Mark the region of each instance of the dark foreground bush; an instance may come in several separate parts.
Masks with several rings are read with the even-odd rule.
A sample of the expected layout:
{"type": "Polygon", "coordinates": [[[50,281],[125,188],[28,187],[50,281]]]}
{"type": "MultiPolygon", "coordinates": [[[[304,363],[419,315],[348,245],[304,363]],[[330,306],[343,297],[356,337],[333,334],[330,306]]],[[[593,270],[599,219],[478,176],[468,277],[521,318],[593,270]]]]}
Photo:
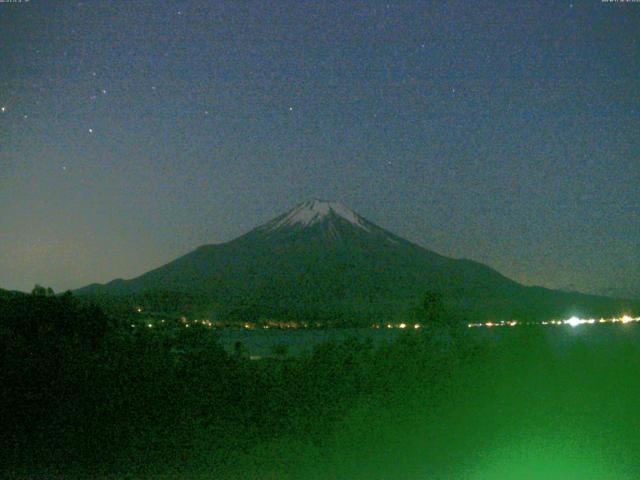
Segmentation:
{"type": "Polygon", "coordinates": [[[607,341],[589,343],[562,330],[533,327],[494,332],[409,332],[392,344],[379,347],[356,339],[318,346],[311,354],[298,357],[282,356],[256,361],[224,351],[211,331],[203,329],[123,329],[111,324],[99,311],[76,303],[71,297],[27,297],[1,304],[2,392],[2,461],[7,475],[33,479],[35,474],[47,474],[54,478],[290,478],[294,479],[497,478],[635,478],[634,460],[640,452],[636,403],[640,399],[639,354],[631,329],[618,336],[614,327],[598,330],[607,341]],[[554,345],[553,336],[567,336],[567,344],[554,345]]]}

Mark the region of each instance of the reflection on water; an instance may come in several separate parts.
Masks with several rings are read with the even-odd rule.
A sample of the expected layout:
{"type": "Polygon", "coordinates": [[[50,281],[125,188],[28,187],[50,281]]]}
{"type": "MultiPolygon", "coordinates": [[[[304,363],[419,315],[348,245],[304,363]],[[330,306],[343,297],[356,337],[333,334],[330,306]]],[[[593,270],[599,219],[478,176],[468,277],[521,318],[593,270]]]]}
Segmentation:
{"type": "MultiPolygon", "coordinates": [[[[245,354],[255,357],[273,356],[282,346],[288,355],[299,355],[312,351],[314,346],[331,341],[339,343],[353,337],[363,340],[369,340],[376,346],[391,342],[400,335],[420,335],[422,332],[410,330],[358,328],[333,329],[226,329],[218,330],[221,343],[227,351],[234,352],[239,341],[245,354]]],[[[621,322],[580,326],[575,328],[570,324],[565,324],[555,328],[546,328],[541,330],[549,346],[560,355],[563,350],[579,341],[589,345],[596,345],[613,341],[637,339],[640,346],[640,329],[638,324],[621,322]]],[[[515,336],[521,336],[528,331],[538,331],[539,326],[527,326],[521,325],[516,328],[493,329],[483,328],[470,329],[464,333],[472,338],[480,338],[490,341],[497,341],[515,336]]]]}

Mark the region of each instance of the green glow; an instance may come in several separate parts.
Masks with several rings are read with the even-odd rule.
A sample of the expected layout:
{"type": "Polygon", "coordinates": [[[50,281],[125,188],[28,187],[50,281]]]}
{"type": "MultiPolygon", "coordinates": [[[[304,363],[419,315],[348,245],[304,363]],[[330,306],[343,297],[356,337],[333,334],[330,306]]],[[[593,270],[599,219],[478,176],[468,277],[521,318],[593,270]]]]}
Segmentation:
{"type": "Polygon", "coordinates": [[[613,479],[620,480],[633,478],[621,471],[612,458],[608,458],[604,453],[585,439],[585,443],[577,444],[571,438],[550,440],[541,438],[537,438],[522,442],[515,446],[506,446],[487,450],[482,457],[481,464],[474,468],[469,473],[458,477],[473,480],[509,480],[513,479],[524,480],[592,480],[613,479]]]}

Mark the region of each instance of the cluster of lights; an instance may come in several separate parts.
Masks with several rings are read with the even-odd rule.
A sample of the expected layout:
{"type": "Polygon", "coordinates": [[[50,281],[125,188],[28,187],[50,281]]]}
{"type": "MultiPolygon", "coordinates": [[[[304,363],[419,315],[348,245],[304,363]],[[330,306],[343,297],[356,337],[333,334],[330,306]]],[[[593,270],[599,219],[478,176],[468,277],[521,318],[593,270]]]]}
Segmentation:
{"type": "MultiPolygon", "coordinates": [[[[220,323],[215,323],[208,319],[194,319],[190,321],[184,316],[179,319],[185,327],[188,327],[192,324],[198,324],[208,328],[220,327],[220,323]]],[[[258,328],[257,324],[251,323],[245,323],[238,326],[243,329],[252,330],[258,328]]],[[[265,325],[261,328],[267,329],[270,327],[267,325],[265,325]]]]}
{"type": "Polygon", "coordinates": [[[468,324],[468,328],[485,327],[489,328],[494,327],[501,327],[508,326],[513,327],[519,324],[519,322],[514,320],[507,321],[503,321],[495,322],[488,321],[483,323],[472,323],[468,324]]]}
{"type": "MultiPolygon", "coordinates": [[[[148,328],[154,328],[155,324],[151,322],[147,323],[142,324],[142,325],[147,327],[148,328]]],[[[130,324],[131,329],[132,328],[135,328],[140,325],[136,325],[135,323],[130,324]]],[[[161,319],[158,323],[163,324],[167,321],[165,319],[161,319]]]]}
{"type": "Polygon", "coordinates": [[[574,327],[584,324],[607,323],[620,323],[625,324],[633,322],[640,322],[640,317],[632,317],[628,315],[625,315],[621,317],[606,319],[602,318],[598,319],[582,319],[574,316],[569,319],[563,321],[562,323],[574,327]]]}
{"type": "Polygon", "coordinates": [[[389,329],[410,329],[412,328],[416,330],[421,328],[421,325],[416,323],[416,324],[399,323],[395,324],[389,323],[385,325],[375,324],[372,325],[371,328],[376,329],[384,328],[389,329]]]}
{"type": "MultiPolygon", "coordinates": [[[[640,317],[632,317],[628,315],[616,318],[584,319],[574,316],[568,319],[562,320],[550,320],[537,323],[525,323],[528,325],[536,324],[547,325],[568,325],[574,327],[585,324],[595,324],[620,323],[625,324],[633,322],[640,322],[640,317]]],[[[472,323],[468,324],[469,328],[485,327],[489,328],[493,327],[514,326],[523,323],[512,320],[512,321],[489,322],[479,323],[472,323]]]]}
{"type": "Polygon", "coordinates": [[[195,324],[199,324],[203,326],[205,326],[209,328],[213,327],[213,323],[209,320],[207,319],[197,320],[199,319],[194,319],[193,322],[195,324]]]}
{"type": "Polygon", "coordinates": [[[188,328],[193,324],[199,324],[203,326],[209,328],[211,328],[215,325],[210,320],[206,319],[194,319],[190,321],[185,317],[184,316],[180,318],[180,322],[186,327],[184,328],[188,328]]]}
{"type": "MultiPolygon", "coordinates": [[[[501,321],[494,322],[490,321],[477,323],[470,323],[466,326],[470,328],[477,328],[484,327],[488,328],[499,327],[514,327],[518,325],[567,325],[574,327],[585,324],[605,324],[618,323],[625,324],[635,322],[640,322],[640,317],[633,317],[626,315],[616,318],[585,319],[574,316],[568,319],[562,320],[551,320],[539,322],[519,322],[515,320],[501,321]]],[[[403,322],[401,323],[373,324],[371,328],[376,329],[384,328],[389,329],[413,329],[417,330],[421,328],[422,324],[408,324],[403,322]]],[[[211,320],[205,319],[195,319],[190,321],[185,317],[181,317],[179,321],[187,328],[194,324],[199,324],[208,328],[217,326],[211,320]]],[[[258,324],[246,323],[240,326],[240,328],[251,330],[259,328],[258,324]]],[[[154,328],[154,323],[149,323],[145,325],[149,328],[154,328]]],[[[260,327],[264,329],[269,329],[270,325],[264,325],[260,327]]],[[[142,308],[137,306],[136,311],[142,312],[142,308]]],[[[135,324],[131,324],[131,328],[135,328],[135,324]]],[[[159,322],[165,324],[164,319],[159,322]]]]}

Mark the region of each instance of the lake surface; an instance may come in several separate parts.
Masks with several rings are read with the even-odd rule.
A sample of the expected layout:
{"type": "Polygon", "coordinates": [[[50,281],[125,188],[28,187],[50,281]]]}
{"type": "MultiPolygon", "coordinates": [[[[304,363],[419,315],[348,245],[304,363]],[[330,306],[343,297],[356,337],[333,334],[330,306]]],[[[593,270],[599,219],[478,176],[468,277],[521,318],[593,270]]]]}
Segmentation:
{"type": "Polygon", "coordinates": [[[292,329],[288,330],[272,329],[224,329],[219,331],[220,341],[225,349],[230,352],[234,351],[236,342],[241,342],[243,350],[248,355],[261,357],[273,355],[275,348],[284,347],[289,355],[300,355],[312,351],[314,347],[320,344],[333,341],[338,343],[353,337],[363,340],[370,339],[377,346],[394,340],[403,331],[398,329],[346,328],[337,328],[333,329],[292,329]]]}
{"type": "MultiPolygon", "coordinates": [[[[268,329],[224,329],[218,331],[222,345],[229,353],[234,351],[236,342],[241,342],[244,353],[256,357],[271,356],[278,347],[285,348],[289,355],[299,355],[312,351],[315,346],[329,341],[341,342],[353,337],[363,340],[370,339],[375,346],[394,341],[400,335],[421,335],[422,331],[394,329],[351,328],[337,329],[300,329],[290,330],[268,329]]],[[[599,347],[606,344],[623,342],[640,347],[640,324],[626,324],[600,325],[596,324],[573,327],[565,325],[499,327],[489,328],[471,328],[465,331],[466,335],[481,338],[489,342],[504,341],[517,336],[542,332],[550,346],[559,353],[580,342],[587,347],[599,347]]]]}

